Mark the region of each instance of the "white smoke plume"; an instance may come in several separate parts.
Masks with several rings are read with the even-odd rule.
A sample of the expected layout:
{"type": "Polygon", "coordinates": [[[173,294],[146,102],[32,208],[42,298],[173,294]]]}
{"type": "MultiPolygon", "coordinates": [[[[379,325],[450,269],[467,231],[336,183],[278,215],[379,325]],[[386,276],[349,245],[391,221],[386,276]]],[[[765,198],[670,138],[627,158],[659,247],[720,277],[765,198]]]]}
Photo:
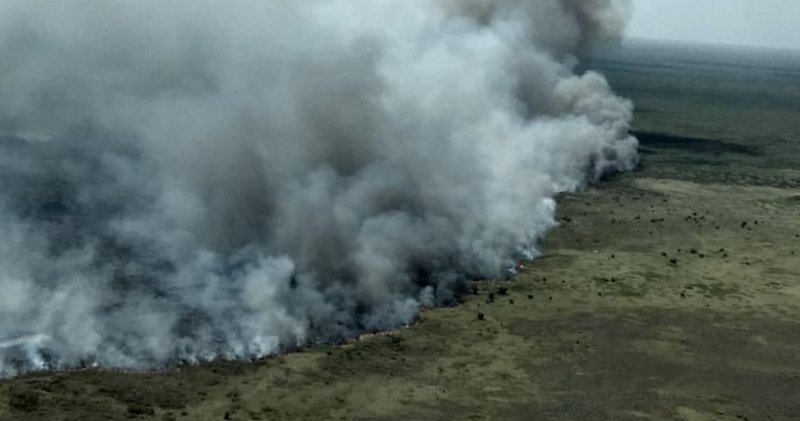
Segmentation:
{"type": "Polygon", "coordinates": [[[536,255],[536,243],[554,224],[555,193],[579,188],[609,172],[630,170],[636,163],[636,140],[627,134],[633,105],[615,96],[602,76],[595,73],[573,74],[576,58],[597,43],[620,37],[627,11],[626,2],[610,0],[304,0],[50,1],[8,0],[0,1],[0,375],[92,365],[123,368],[155,368],[216,358],[254,358],[316,341],[336,341],[362,332],[409,324],[423,306],[452,303],[468,278],[502,276],[519,258],[536,255]]]}

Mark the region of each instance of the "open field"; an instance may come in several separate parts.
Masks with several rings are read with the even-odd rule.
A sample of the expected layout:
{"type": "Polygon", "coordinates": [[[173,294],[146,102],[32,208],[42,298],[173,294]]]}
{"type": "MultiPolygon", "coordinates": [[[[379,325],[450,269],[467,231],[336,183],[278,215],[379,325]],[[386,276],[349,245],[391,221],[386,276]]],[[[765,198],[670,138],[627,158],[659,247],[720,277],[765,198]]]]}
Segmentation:
{"type": "Polygon", "coordinates": [[[642,141],[643,168],[634,174],[618,175],[587,191],[559,197],[561,226],[543,244],[544,256],[526,265],[512,282],[481,280],[458,307],[426,310],[421,323],[403,331],[375,336],[344,346],[319,346],[253,363],[219,363],[164,373],[114,373],[95,371],[38,374],[0,382],[0,420],[91,420],[136,419],[185,420],[473,420],[602,419],[767,420],[800,419],[800,58],[776,54],[763,55],[637,45],[595,61],[615,87],[638,104],[636,127],[642,141]]]}

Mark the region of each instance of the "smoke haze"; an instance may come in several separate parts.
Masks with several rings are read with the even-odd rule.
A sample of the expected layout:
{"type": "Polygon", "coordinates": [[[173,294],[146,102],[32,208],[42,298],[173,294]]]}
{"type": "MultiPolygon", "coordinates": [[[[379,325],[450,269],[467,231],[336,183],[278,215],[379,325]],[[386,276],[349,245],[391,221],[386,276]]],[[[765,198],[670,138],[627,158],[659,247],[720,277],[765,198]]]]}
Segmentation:
{"type": "Polygon", "coordinates": [[[518,259],[536,255],[536,243],[554,224],[554,193],[575,190],[609,172],[629,170],[636,164],[636,141],[627,134],[633,105],[615,96],[599,73],[572,74],[576,59],[594,45],[620,37],[628,12],[626,2],[611,0],[349,0],[129,1],[85,0],[77,2],[3,0],[0,11],[0,375],[87,365],[143,369],[216,358],[255,358],[315,341],[337,341],[364,331],[392,328],[412,322],[421,307],[452,303],[467,278],[503,276],[518,259]]]}

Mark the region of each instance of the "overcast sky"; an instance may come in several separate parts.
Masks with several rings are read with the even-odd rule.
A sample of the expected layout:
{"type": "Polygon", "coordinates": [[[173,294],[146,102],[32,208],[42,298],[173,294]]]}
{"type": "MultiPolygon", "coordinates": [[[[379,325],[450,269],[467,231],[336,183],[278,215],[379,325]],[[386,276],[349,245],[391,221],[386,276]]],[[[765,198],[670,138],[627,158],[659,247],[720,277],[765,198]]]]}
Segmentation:
{"type": "Polygon", "coordinates": [[[721,44],[733,44],[792,49],[800,49],[800,0],[633,0],[634,8],[633,20],[629,30],[629,38],[645,38],[666,39],[721,44]]]}

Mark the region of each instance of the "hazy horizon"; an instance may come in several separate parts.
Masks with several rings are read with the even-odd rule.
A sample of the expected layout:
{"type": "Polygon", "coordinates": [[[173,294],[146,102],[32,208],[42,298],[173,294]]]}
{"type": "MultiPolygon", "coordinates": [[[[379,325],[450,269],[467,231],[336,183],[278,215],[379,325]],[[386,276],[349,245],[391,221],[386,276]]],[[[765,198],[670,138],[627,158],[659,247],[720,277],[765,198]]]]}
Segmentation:
{"type": "Polygon", "coordinates": [[[628,33],[629,40],[653,40],[712,45],[731,46],[786,50],[800,50],[800,2],[789,0],[741,0],[709,1],[700,3],[689,0],[633,0],[633,14],[628,33]]]}
{"type": "Polygon", "coordinates": [[[795,55],[800,55],[800,48],[795,49],[783,47],[766,46],[746,44],[725,43],[710,41],[698,41],[678,39],[660,38],[634,37],[628,36],[621,43],[623,47],[635,44],[648,44],[668,46],[686,46],[697,47],[701,49],[719,49],[725,51],[746,51],[757,53],[762,52],[767,53],[774,52],[772,53],[786,52],[795,55]]]}

